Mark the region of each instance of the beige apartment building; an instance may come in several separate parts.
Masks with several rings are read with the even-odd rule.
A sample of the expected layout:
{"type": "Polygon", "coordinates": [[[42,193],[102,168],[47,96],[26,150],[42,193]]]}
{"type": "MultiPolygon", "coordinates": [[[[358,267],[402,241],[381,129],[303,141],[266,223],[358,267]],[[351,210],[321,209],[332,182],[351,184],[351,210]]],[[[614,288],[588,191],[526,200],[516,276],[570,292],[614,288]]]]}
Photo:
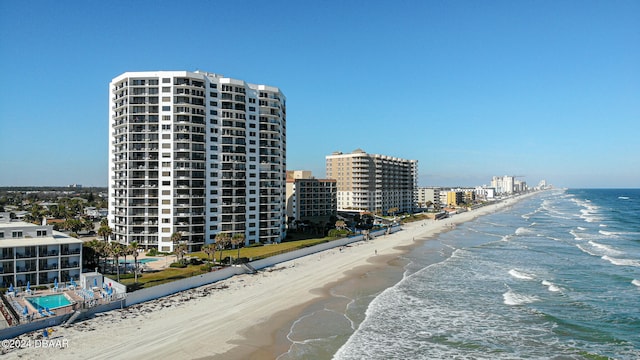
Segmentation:
{"type": "Polygon", "coordinates": [[[415,189],[417,188],[418,160],[409,160],[378,154],[368,154],[359,148],[351,153],[346,154],[339,152],[326,156],[326,177],[337,180],[337,196],[338,210],[348,210],[367,211],[376,213],[387,214],[390,209],[398,208],[395,213],[412,212],[416,206],[415,189]]]}

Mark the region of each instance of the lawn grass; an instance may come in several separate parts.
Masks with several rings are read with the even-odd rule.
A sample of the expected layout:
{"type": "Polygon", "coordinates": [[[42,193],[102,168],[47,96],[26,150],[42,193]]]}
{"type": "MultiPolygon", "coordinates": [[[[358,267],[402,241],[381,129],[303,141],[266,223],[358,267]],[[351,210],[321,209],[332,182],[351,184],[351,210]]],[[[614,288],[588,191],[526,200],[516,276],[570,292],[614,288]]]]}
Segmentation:
{"type": "MultiPolygon", "coordinates": [[[[199,275],[206,272],[200,269],[201,265],[190,265],[184,268],[169,268],[155,272],[148,272],[138,275],[138,282],[137,289],[159,285],[177,280],[199,275]]],[[[125,279],[121,279],[121,283],[125,285],[130,286],[134,284],[135,280],[133,277],[125,279]]]]}
{"type": "MultiPolygon", "coordinates": [[[[201,269],[202,265],[190,265],[184,268],[167,268],[163,270],[152,272],[146,272],[138,276],[138,282],[136,286],[134,277],[127,275],[128,278],[119,281],[124,285],[138,289],[150,287],[194,276],[201,275],[207,271],[201,269]]],[[[253,246],[240,249],[240,257],[256,260],[307,247],[337,239],[325,237],[323,238],[307,239],[260,246],[253,246]]],[[[187,254],[186,257],[197,258],[207,261],[209,260],[208,255],[201,251],[187,254]]],[[[238,250],[236,249],[222,251],[222,258],[230,257],[234,259],[238,258],[238,250]]],[[[220,258],[220,252],[216,251],[215,257],[216,261],[220,258]]],[[[108,275],[115,278],[115,275],[108,275]]]]}
{"type": "MultiPolygon", "coordinates": [[[[269,244],[261,246],[257,246],[245,247],[240,249],[240,257],[256,260],[307,247],[334,240],[334,238],[318,238],[314,239],[310,239],[286,242],[275,244],[269,244]]],[[[222,258],[230,257],[234,259],[238,257],[238,249],[232,249],[222,251],[222,258]]],[[[197,257],[203,260],[209,260],[208,255],[201,251],[199,252],[189,253],[188,256],[193,257],[197,257]]],[[[220,252],[216,250],[215,259],[220,259],[220,252]]]]}

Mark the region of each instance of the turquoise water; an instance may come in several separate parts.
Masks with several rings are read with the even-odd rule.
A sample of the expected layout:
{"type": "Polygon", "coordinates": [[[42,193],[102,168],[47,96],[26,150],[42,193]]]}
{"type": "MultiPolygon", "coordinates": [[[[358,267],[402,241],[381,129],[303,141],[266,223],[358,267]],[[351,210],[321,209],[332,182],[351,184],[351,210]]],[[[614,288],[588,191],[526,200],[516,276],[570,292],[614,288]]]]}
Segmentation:
{"type": "Polygon", "coordinates": [[[63,294],[57,294],[53,295],[44,296],[40,297],[30,298],[27,300],[37,309],[43,309],[47,308],[51,310],[57,308],[67,306],[72,304],[63,294]]]}
{"type": "MultiPolygon", "coordinates": [[[[151,262],[158,261],[158,259],[152,258],[145,258],[141,259],[137,259],[139,260],[137,261],[139,264],[143,264],[151,262]]],[[[134,262],[134,261],[127,259],[127,263],[129,264],[133,264],[134,262]]],[[[124,263],[124,259],[119,259],[119,263],[124,263]]]]}

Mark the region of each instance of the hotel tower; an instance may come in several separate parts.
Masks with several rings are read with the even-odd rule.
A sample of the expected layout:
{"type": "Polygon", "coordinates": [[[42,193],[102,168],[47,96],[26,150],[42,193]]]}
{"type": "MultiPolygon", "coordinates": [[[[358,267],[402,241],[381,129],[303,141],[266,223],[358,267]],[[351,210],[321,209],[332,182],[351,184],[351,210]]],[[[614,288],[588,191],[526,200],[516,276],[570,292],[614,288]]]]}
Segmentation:
{"type": "Polygon", "coordinates": [[[173,251],[174,241],[178,238],[188,244],[191,251],[199,250],[203,244],[214,242],[217,233],[244,234],[246,244],[280,242],[285,236],[286,137],[286,98],[277,87],[257,85],[211,73],[179,71],[154,71],[150,72],[127,72],[116,77],[110,82],[109,151],[109,224],[113,231],[113,239],[125,245],[135,241],[144,248],[156,248],[160,251],[173,251]]]}

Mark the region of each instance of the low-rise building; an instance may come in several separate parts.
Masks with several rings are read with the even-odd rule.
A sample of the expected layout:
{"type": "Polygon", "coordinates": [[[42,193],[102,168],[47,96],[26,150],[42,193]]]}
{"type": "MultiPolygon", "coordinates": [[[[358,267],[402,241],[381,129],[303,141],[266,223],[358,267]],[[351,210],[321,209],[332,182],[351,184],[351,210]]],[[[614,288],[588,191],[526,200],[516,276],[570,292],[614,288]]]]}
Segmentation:
{"type": "Polygon", "coordinates": [[[293,219],[302,221],[306,220],[317,223],[322,223],[326,222],[337,213],[337,182],[333,179],[317,179],[313,178],[310,171],[287,171],[286,197],[287,199],[287,216],[289,220],[293,219]]]}
{"type": "Polygon", "coordinates": [[[436,187],[420,187],[416,189],[417,205],[420,208],[429,208],[431,205],[435,208],[440,208],[440,193],[441,189],[436,187]]]}
{"type": "Polygon", "coordinates": [[[53,230],[53,225],[37,225],[20,221],[11,221],[9,213],[0,213],[0,286],[7,288],[12,284],[17,287],[45,285],[53,284],[56,280],[60,282],[66,282],[72,280],[78,281],[81,272],[82,260],[82,241],[53,230]]]}

